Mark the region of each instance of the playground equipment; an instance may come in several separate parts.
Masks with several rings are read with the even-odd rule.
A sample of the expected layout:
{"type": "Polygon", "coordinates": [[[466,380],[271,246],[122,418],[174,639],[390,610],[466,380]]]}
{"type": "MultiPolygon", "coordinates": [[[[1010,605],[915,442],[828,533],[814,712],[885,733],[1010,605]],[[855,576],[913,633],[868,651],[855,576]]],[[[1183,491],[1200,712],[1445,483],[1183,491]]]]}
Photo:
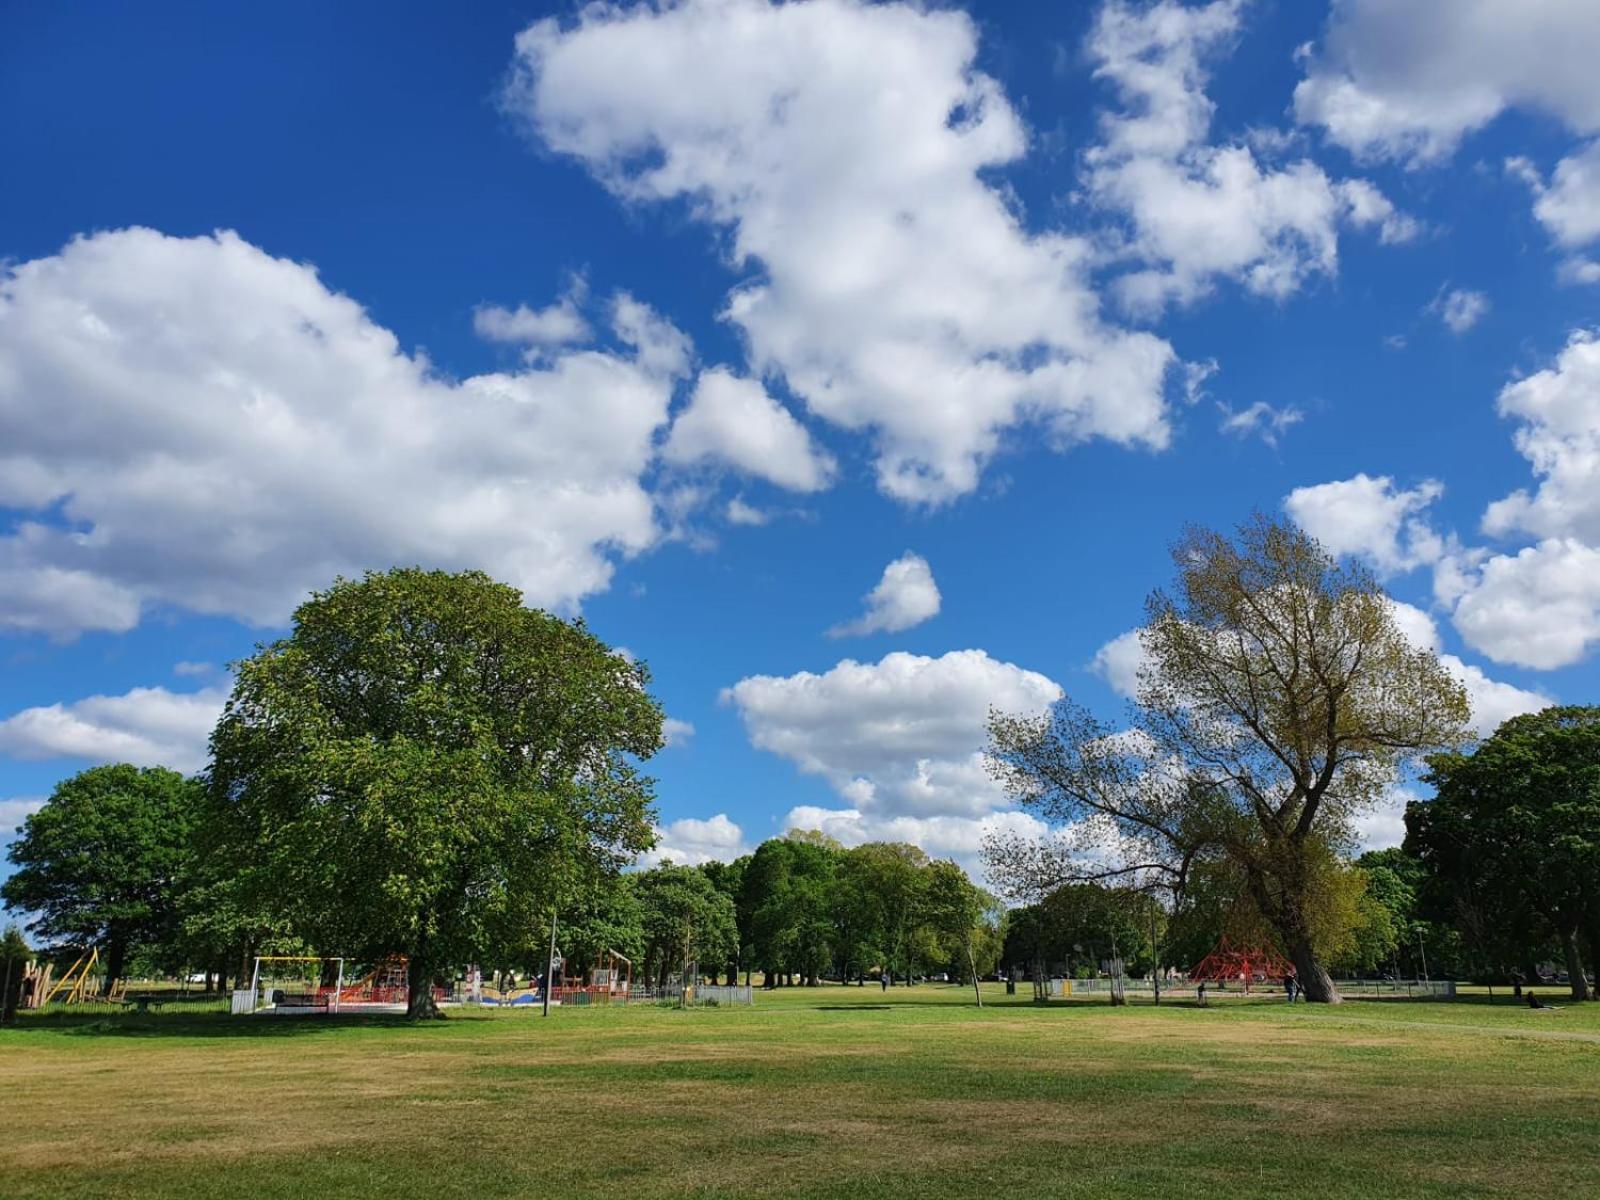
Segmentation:
{"type": "MultiPolygon", "coordinates": [[[[391,1012],[405,1009],[410,993],[407,958],[396,955],[379,962],[353,982],[346,982],[344,957],[260,956],[255,958],[250,987],[233,993],[232,1012],[242,1014],[270,1011],[282,1015],[308,1015],[345,1012],[391,1012]]],[[[449,997],[444,989],[434,988],[435,1001],[448,1002],[449,997]]]]}
{"type": "Polygon", "coordinates": [[[1219,984],[1242,983],[1244,991],[1248,993],[1253,983],[1271,983],[1295,974],[1294,966],[1280,954],[1266,947],[1241,948],[1235,947],[1225,935],[1213,951],[1192,968],[1188,974],[1190,982],[1198,984],[1202,982],[1219,984]]]}
{"type": "Polygon", "coordinates": [[[94,971],[100,961],[98,947],[81,955],[43,996],[40,1006],[55,1002],[65,990],[64,1002],[68,1004],[82,1003],[98,998],[93,980],[94,971]]]}

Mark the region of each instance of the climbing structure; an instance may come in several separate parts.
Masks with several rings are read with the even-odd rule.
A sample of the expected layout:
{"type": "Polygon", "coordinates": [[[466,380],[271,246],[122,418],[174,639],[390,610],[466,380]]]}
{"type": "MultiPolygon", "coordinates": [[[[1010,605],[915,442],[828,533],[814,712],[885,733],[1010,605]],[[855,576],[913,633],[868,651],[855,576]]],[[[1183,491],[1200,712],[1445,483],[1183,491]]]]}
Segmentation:
{"type": "Polygon", "coordinates": [[[1213,951],[1188,972],[1190,981],[1224,984],[1241,983],[1247,992],[1252,984],[1279,980],[1295,973],[1293,965],[1280,954],[1270,948],[1262,946],[1247,948],[1235,947],[1225,935],[1213,951]]]}

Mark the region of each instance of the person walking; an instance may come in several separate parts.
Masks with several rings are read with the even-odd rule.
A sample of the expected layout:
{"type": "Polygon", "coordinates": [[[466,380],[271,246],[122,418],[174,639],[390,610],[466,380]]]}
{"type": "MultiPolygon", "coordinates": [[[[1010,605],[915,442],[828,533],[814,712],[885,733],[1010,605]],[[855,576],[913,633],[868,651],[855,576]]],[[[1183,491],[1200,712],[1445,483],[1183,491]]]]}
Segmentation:
{"type": "Polygon", "coordinates": [[[1288,1002],[1292,1004],[1296,1000],[1297,984],[1297,980],[1292,974],[1285,977],[1284,983],[1288,1002]]]}

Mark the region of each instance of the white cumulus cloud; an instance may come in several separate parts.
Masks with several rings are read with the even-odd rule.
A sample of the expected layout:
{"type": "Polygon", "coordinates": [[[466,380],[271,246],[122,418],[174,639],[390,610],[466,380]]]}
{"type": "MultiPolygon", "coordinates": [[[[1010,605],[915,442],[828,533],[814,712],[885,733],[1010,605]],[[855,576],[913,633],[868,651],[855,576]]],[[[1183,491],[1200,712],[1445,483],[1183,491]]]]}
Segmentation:
{"type": "Polygon", "coordinates": [[[1369,559],[1376,568],[1389,574],[1436,562],[1448,547],[1422,515],[1443,492],[1443,485],[1430,479],[1411,489],[1398,488],[1391,477],[1359,474],[1349,479],[1295,488],[1283,502],[1289,516],[1333,555],[1354,555],[1369,559]]]}
{"type": "Polygon", "coordinates": [[[792,808],[783,821],[786,828],[817,830],[850,847],[870,842],[896,842],[917,845],[933,858],[952,858],[975,878],[983,878],[982,849],[985,838],[997,834],[1013,834],[1038,840],[1048,834],[1048,827],[1032,815],[1016,810],[994,812],[980,817],[945,815],[923,817],[908,815],[875,815],[852,808],[834,809],[808,805],[792,808]]]}
{"type": "Polygon", "coordinates": [[[1479,322],[1490,311],[1491,303],[1483,292],[1457,288],[1444,288],[1425,311],[1436,316],[1453,334],[1463,334],[1479,322]]]}
{"type": "Polygon", "coordinates": [[[557,347],[589,341],[593,333],[579,308],[579,296],[570,294],[542,309],[534,310],[523,304],[514,309],[493,305],[481,305],[474,313],[474,330],[487,340],[525,346],[532,357],[557,347]]]}
{"type": "Polygon", "coordinates": [[[792,761],[801,771],[824,778],[853,809],[874,816],[982,816],[1005,805],[1006,796],[987,776],[983,757],[990,706],[1008,712],[1041,712],[1062,696],[1059,686],[1041,674],[995,660],[981,650],[961,650],[935,658],[895,651],[874,664],[845,660],[823,674],[747,677],[723,692],[723,699],[737,708],[753,745],[792,761]]]}
{"type": "Polygon", "coordinates": [[[1309,55],[1305,79],[1295,88],[1294,109],[1300,122],[1322,126],[1331,140],[1359,155],[1424,162],[1449,156],[1463,138],[1513,106],[1549,115],[1580,134],[1600,130],[1600,76],[1593,68],[1600,55],[1600,10],[1589,0],[1405,0],[1341,0],[1335,3],[1320,45],[1309,55]]]}
{"type": "Polygon", "coordinates": [[[520,34],[505,101],[552,150],[580,159],[608,189],[629,203],[679,202],[722,234],[730,266],[743,273],[722,314],[746,337],[753,375],[779,374],[810,411],[846,429],[873,433],[881,489],[909,503],[937,503],[971,491],[1005,431],[1030,421],[1057,447],[1095,437],[1161,449],[1170,439],[1164,385],[1175,356],[1164,339],[1107,325],[1088,281],[1092,247],[1080,237],[1026,231],[1006,196],[982,174],[1020,159],[1028,143],[1022,123],[995,80],[976,69],[977,27],[962,11],[853,0],[686,0],[667,6],[589,5],[570,21],[542,20],[520,34]]]}
{"type": "Polygon", "coordinates": [[[833,627],[828,632],[831,637],[858,636],[879,632],[898,632],[929,620],[940,611],[941,596],[929,565],[920,555],[908,552],[886,566],[879,582],[865,597],[865,611],[859,618],[833,627]]]}
{"type": "Polygon", "coordinates": [[[1420,648],[1435,651],[1445,669],[1465,688],[1472,710],[1471,727],[1479,737],[1487,737],[1502,723],[1514,716],[1540,711],[1555,702],[1549,696],[1488,677],[1482,669],[1463,660],[1458,656],[1443,652],[1441,634],[1431,615],[1416,607],[1399,601],[1392,601],[1396,623],[1406,638],[1420,648]]]}
{"type": "Polygon", "coordinates": [[[1452,621],[1469,644],[1493,660],[1548,670],[1577,663],[1600,639],[1600,550],[1572,538],[1550,538],[1512,554],[1495,555],[1464,567],[1452,621]]]}
{"type": "Polygon", "coordinates": [[[759,381],[740,377],[722,366],[701,373],[688,406],[675,420],[661,455],[666,461],[681,465],[715,462],[795,492],[815,492],[828,486],[837,466],[828,454],[816,446],[804,426],[764,389],[759,381]]]}
{"type": "Polygon", "coordinates": [[[0,754],[28,762],[65,758],[97,763],[126,762],[142,767],[163,766],[186,773],[198,772],[207,762],[207,742],[227,698],[228,688],[219,686],[188,693],[175,693],[161,687],[138,687],[120,695],[98,695],[70,702],[31,707],[0,721],[0,754]]]}
{"type": "Polygon", "coordinates": [[[1574,536],[1591,545],[1600,545],[1600,340],[1592,330],[1573,335],[1552,366],[1504,387],[1496,404],[1501,415],[1519,420],[1514,442],[1541,480],[1536,492],[1519,491],[1489,506],[1484,518],[1485,531],[1501,537],[1520,530],[1540,537],[1574,536]]]}
{"type": "Polygon", "coordinates": [[[1137,312],[1155,313],[1169,302],[1189,303],[1209,293],[1218,279],[1233,279],[1255,294],[1281,299],[1298,289],[1310,275],[1336,273],[1340,224],[1375,228],[1384,242],[1405,241],[1418,229],[1368,180],[1335,181],[1307,158],[1280,167],[1264,166],[1246,139],[1215,145],[1209,139],[1214,105],[1205,92],[1212,65],[1239,35],[1243,0],[1220,0],[1198,7],[1167,1],[1151,5],[1113,1],[1102,9],[1088,42],[1096,76],[1113,86],[1122,108],[1102,116],[1102,140],[1086,153],[1088,195],[1097,206],[1124,216],[1128,231],[1119,255],[1147,264],[1116,281],[1122,301],[1137,312]]]}
{"type": "Polygon", "coordinates": [[[271,256],[232,233],[177,239],[145,228],[77,238],[56,255],[12,266],[0,279],[0,505],[24,514],[14,531],[0,537],[0,627],[69,636],[83,629],[127,630],[155,605],[278,624],[310,588],[326,586],[337,574],[415,562],[444,568],[481,567],[521,588],[531,603],[566,608],[609,585],[616,556],[644,551],[659,538],[652,498],[639,482],[688,354],[687,340],[634,298],[619,295],[611,306],[616,339],[632,351],[567,350],[530,369],[451,381],[405,350],[352,300],[328,289],[309,266],[271,256]]]}
{"type": "Polygon", "coordinates": [[[668,861],[681,866],[695,866],[714,861],[728,862],[750,852],[742,829],[723,812],[708,819],[685,818],[668,822],[656,828],[657,846],[639,857],[638,866],[645,868],[652,867],[668,861]]]}
{"type": "Polygon", "coordinates": [[[14,840],[20,827],[29,816],[43,807],[46,798],[41,796],[21,796],[0,799],[0,846],[14,840]]]}
{"type": "Polygon", "coordinates": [[[1129,700],[1137,699],[1140,683],[1140,674],[1148,660],[1137,630],[1130,630],[1103,644],[1091,660],[1090,669],[1102,678],[1119,696],[1129,700]]]}
{"type": "Polygon", "coordinates": [[[1224,417],[1218,426],[1222,431],[1239,437],[1258,436],[1269,446],[1276,448],[1282,435],[1304,419],[1304,411],[1292,404],[1275,407],[1264,401],[1257,401],[1243,409],[1235,410],[1224,403],[1217,404],[1224,417]]]}

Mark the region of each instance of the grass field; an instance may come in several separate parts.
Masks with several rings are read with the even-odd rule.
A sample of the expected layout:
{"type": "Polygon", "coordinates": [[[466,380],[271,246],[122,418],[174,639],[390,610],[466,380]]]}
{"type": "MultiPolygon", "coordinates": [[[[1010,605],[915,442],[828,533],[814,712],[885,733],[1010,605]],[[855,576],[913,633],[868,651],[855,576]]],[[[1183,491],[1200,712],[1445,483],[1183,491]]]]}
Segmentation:
{"type": "Polygon", "coordinates": [[[0,1036],[0,1194],[9,1197],[278,1197],[701,1196],[870,1197],[920,1194],[1117,1197],[1461,1197],[1521,1194],[1600,1196],[1600,1005],[1541,1014],[1499,1003],[1352,1002],[1333,1010],[1265,1001],[1115,1009],[1081,1000],[1042,1008],[996,993],[981,1013],[959,987],[891,991],[834,987],[759,995],[754,1009],[671,1010],[648,1007],[463,1015],[421,1027],[378,1021],[235,1019],[219,1014],[31,1018],[0,1036]]]}

